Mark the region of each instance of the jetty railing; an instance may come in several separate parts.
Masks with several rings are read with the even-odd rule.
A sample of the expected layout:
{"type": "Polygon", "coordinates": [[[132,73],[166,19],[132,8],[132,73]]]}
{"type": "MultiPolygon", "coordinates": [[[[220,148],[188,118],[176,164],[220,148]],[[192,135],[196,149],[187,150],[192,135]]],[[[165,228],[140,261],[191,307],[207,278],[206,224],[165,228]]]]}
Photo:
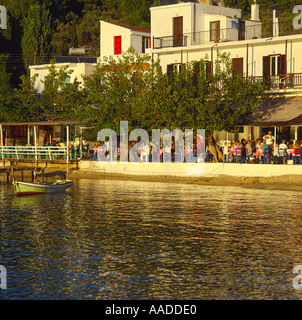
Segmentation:
{"type": "Polygon", "coordinates": [[[14,159],[18,160],[27,159],[42,160],[40,159],[53,160],[67,160],[68,155],[69,157],[69,152],[68,147],[48,146],[0,146],[0,156],[2,160],[9,159],[14,159]]]}

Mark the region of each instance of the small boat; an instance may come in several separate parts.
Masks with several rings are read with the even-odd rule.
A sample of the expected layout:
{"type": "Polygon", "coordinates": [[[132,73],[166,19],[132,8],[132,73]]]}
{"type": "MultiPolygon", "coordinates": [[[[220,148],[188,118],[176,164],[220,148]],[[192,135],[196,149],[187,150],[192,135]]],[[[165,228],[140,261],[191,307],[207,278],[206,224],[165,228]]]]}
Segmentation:
{"type": "Polygon", "coordinates": [[[13,184],[14,190],[15,195],[24,195],[39,194],[52,193],[65,191],[67,189],[72,186],[73,182],[72,180],[58,180],[51,182],[25,182],[21,181],[13,180],[13,184]]]}

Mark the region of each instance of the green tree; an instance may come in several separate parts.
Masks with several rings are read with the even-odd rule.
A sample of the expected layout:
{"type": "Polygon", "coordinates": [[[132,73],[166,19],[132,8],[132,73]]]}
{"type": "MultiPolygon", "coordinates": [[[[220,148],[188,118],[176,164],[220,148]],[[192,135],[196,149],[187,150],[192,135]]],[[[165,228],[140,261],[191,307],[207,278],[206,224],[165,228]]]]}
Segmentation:
{"type": "Polygon", "coordinates": [[[46,114],[49,118],[54,119],[58,118],[63,119],[71,119],[76,117],[77,110],[82,103],[83,95],[83,91],[80,86],[80,82],[76,79],[72,82],[70,82],[70,76],[74,70],[68,70],[68,66],[62,66],[58,70],[53,62],[52,62],[47,76],[44,81],[45,88],[41,97],[42,102],[41,105],[44,114],[46,114]]]}
{"type": "Polygon", "coordinates": [[[257,107],[261,101],[261,94],[265,88],[261,82],[255,83],[246,79],[242,76],[234,73],[231,61],[228,54],[224,53],[219,55],[219,59],[215,62],[213,75],[209,75],[204,61],[197,61],[189,63],[178,72],[176,71],[171,74],[162,74],[160,70],[155,73],[154,77],[153,85],[143,92],[145,103],[141,103],[142,110],[141,117],[147,119],[147,127],[166,128],[171,129],[178,128],[184,131],[186,128],[201,129],[205,129],[207,136],[208,146],[218,162],[218,156],[212,136],[214,131],[220,131],[225,130],[234,133],[236,125],[252,113],[257,111],[257,107]]]}
{"type": "Polygon", "coordinates": [[[6,62],[7,56],[1,55],[0,56],[0,94],[1,92],[3,96],[6,96],[10,94],[12,90],[10,84],[10,74],[7,73],[6,68],[6,62]]]}
{"type": "Polygon", "coordinates": [[[21,82],[18,88],[15,88],[11,94],[7,96],[2,96],[5,99],[1,99],[1,92],[0,95],[0,117],[1,121],[9,122],[12,121],[18,121],[21,119],[25,121],[36,119],[41,115],[41,106],[39,100],[36,99],[36,91],[34,88],[35,77],[31,78],[26,75],[21,75],[21,82]]]}
{"type": "Polygon", "coordinates": [[[50,57],[52,50],[50,43],[51,43],[51,19],[49,11],[44,5],[35,4],[30,7],[26,16],[23,20],[23,29],[24,31],[21,43],[24,61],[26,67],[35,63],[39,64],[48,63],[50,59],[50,57]]]}
{"type": "Polygon", "coordinates": [[[94,124],[96,132],[102,128],[111,128],[115,130],[119,130],[120,121],[125,120],[129,121],[129,125],[131,128],[137,119],[135,104],[142,91],[143,87],[147,85],[146,80],[148,74],[152,71],[148,66],[151,59],[147,56],[141,56],[135,53],[132,47],[120,57],[116,58],[110,57],[97,67],[94,73],[85,78],[84,86],[85,88],[85,105],[80,108],[78,112],[81,121],[86,120],[87,124],[94,124]]]}
{"type": "Polygon", "coordinates": [[[109,58],[106,63],[99,66],[95,73],[85,79],[85,99],[77,113],[80,121],[86,120],[88,125],[94,125],[97,131],[103,128],[110,128],[119,132],[119,122],[124,120],[128,121],[129,129],[142,128],[150,132],[156,128],[161,129],[166,128],[171,130],[177,128],[184,130],[189,128],[206,130],[209,147],[218,162],[218,157],[215,146],[212,142],[212,136],[214,131],[226,130],[230,132],[235,131],[236,125],[252,113],[257,111],[257,107],[261,101],[261,93],[264,88],[262,83],[249,81],[242,76],[234,73],[229,55],[222,53],[215,63],[213,75],[209,75],[204,60],[196,61],[183,66],[180,72],[175,72],[166,74],[161,71],[158,61],[146,68],[148,61],[146,57],[139,57],[130,50],[118,59],[109,58]]]}

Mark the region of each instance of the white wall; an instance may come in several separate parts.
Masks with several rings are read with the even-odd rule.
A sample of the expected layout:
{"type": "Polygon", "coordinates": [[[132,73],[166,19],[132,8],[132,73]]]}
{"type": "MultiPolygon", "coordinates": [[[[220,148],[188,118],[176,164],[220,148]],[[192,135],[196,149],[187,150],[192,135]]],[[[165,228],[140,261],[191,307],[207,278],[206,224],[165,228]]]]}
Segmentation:
{"type": "MultiPolygon", "coordinates": [[[[57,63],[55,66],[57,71],[58,70],[64,66],[68,66],[68,67],[67,71],[72,70],[74,71],[70,74],[70,81],[71,83],[76,79],[82,83],[83,83],[83,76],[87,76],[91,74],[95,69],[95,64],[87,63],[57,63]]],[[[50,63],[45,65],[33,65],[29,67],[30,69],[30,77],[33,77],[36,73],[38,76],[36,79],[34,87],[37,91],[37,93],[41,93],[44,89],[44,84],[43,82],[48,75],[49,73],[49,68],[51,67],[50,63]]]]}
{"type": "Polygon", "coordinates": [[[213,60],[216,60],[217,56],[217,51],[230,53],[230,58],[236,58],[243,57],[243,70],[245,75],[252,76],[263,76],[263,56],[278,54],[287,54],[287,73],[302,73],[302,60],[301,56],[302,48],[302,35],[293,35],[275,38],[261,39],[252,39],[248,40],[224,42],[216,44],[212,43],[209,44],[184,47],[178,47],[154,50],[152,51],[154,59],[160,58],[163,71],[166,71],[167,64],[176,63],[184,63],[196,60],[204,59],[207,54],[210,61],[211,59],[211,51],[213,54],[213,60]],[[248,71],[247,68],[247,59],[248,61],[248,71]]]}
{"type": "Polygon", "coordinates": [[[241,11],[237,9],[233,9],[224,7],[212,6],[204,4],[198,3],[179,3],[174,5],[162,6],[154,7],[150,8],[151,12],[151,33],[152,37],[171,36],[173,33],[173,17],[183,16],[183,33],[189,33],[209,30],[209,15],[213,15],[213,19],[218,20],[223,19],[223,17],[236,15],[239,19],[241,16],[241,11]]]}
{"type": "Polygon", "coordinates": [[[126,51],[131,45],[131,32],[129,29],[118,26],[107,22],[101,21],[100,22],[100,58],[102,59],[105,57],[113,56],[114,54],[114,37],[117,36],[121,36],[122,38],[122,51],[126,51]]]}
{"type": "Polygon", "coordinates": [[[114,54],[114,36],[122,36],[122,53],[128,50],[131,45],[137,53],[142,53],[142,37],[150,37],[150,33],[132,30],[128,28],[103,21],[100,21],[100,59],[103,61],[104,57],[115,56],[119,56],[114,54]]]}

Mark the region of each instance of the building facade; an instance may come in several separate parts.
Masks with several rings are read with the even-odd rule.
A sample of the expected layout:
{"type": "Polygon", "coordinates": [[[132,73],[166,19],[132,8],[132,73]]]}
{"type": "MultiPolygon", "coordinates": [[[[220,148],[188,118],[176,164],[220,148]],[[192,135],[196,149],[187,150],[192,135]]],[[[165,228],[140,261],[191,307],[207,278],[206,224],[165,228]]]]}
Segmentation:
{"type": "Polygon", "coordinates": [[[251,7],[251,19],[242,19],[240,10],[194,2],[187,2],[156,7],[151,8],[151,26],[152,48],[147,51],[154,60],[159,60],[164,72],[178,70],[180,66],[189,62],[203,60],[207,61],[209,65],[213,65],[219,53],[228,53],[236,72],[255,81],[265,80],[267,89],[265,93],[271,97],[271,107],[266,105],[261,111],[264,121],[251,121],[251,125],[242,126],[237,134],[222,132],[216,132],[214,137],[222,143],[226,140],[255,139],[260,138],[269,130],[273,131],[277,137],[277,143],[283,138],[294,140],[302,138],[301,127],[302,123],[297,116],[301,111],[299,102],[302,91],[302,61],[300,54],[302,47],[302,34],[280,36],[277,27],[273,28],[273,33],[271,37],[263,38],[261,32],[262,24],[259,18],[259,6],[255,1],[251,7]]]}

